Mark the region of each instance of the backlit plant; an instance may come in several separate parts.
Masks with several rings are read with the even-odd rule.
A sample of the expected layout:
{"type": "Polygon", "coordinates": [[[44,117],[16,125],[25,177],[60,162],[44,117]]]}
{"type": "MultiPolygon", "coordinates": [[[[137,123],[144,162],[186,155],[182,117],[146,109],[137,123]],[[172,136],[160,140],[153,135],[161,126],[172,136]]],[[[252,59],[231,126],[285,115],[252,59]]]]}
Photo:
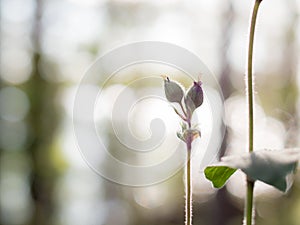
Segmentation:
{"type": "MultiPolygon", "coordinates": [[[[293,173],[296,169],[299,158],[299,148],[276,150],[258,150],[254,151],[254,96],[253,92],[254,88],[253,75],[253,55],[254,37],[256,21],[258,10],[262,0],[255,0],[250,23],[247,70],[246,79],[246,85],[247,105],[248,113],[247,117],[248,121],[248,142],[247,147],[248,153],[224,157],[218,164],[206,167],[204,172],[207,179],[210,180],[215,188],[219,188],[223,187],[232,174],[233,174],[239,169],[246,174],[247,192],[245,199],[244,224],[249,225],[255,224],[253,212],[254,205],[253,200],[254,187],[257,180],[273,186],[283,192],[286,192],[290,186],[288,179],[289,175],[293,173]]],[[[194,84],[185,92],[184,88],[180,84],[165,77],[164,82],[165,94],[168,101],[172,103],[179,103],[181,111],[179,111],[174,107],[175,112],[179,115],[182,120],[182,130],[176,134],[180,139],[186,143],[187,152],[186,173],[186,225],[192,225],[192,197],[191,174],[191,162],[190,158],[192,149],[192,141],[201,136],[200,131],[193,127],[191,123],[192,116],[195,109],[201,106],[203,102],[203,93],[201,81],[194,81],[194,84]]]]}
{"type": "Polygon", "coordinates": [[[202,105],[203,101],[203,91],[201,86],[203,82],[199,81],[194,81],[193,85],[186,91],[184,90],[183,86],[175,81],[170,80],[169,77],[164,77],[164,88],[166,97],[169,102],[179,104],[180,108],[180,112],[173,106],[175,112],[179,115],[182,120],[181,131],[176,134],[180,139],[186,143],[187,157],[185,174],[185,178],[186,184],[185,183],[186,199],[186,209],[185,213],[186,221],[186,225],[192,225],[192,187],[191,178],[192,174],[191,167],[191,160],[190,160],[192,148],[192,143],[196,138],[201,136],[200,131],[192,126],[192,116],[195,110],[202,105]]]}

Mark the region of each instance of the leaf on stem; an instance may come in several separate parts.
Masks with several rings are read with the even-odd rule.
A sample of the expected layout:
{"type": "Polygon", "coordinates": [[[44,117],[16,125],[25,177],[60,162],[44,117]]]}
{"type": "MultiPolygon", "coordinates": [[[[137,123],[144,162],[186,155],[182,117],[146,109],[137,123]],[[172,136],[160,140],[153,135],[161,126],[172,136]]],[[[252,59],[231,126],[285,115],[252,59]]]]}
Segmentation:
{"type": "Polygon", "coordinates": [[[176,133],[178,138],[182,140],[183,142],[187,142],[186,141],[181,132],[178,132],[176,133]]]}
{"type": "Polygon", "coordinates": [[[201,137],[201,132],[199,130],[195,129],[184,129],[186,130],[178,131],[177,133],[177,137],[183,141],[186,142],[188,140],[188,136],[190,136],[190,139],[192,143],[196,138],[201,137]]]}
{"type": "Polygon", "coordinates": [[[206,178],[213,182],[214,187],[220,188],[224,185],[229,178],[237,169],[241,169],[248,177],[254,181],[258,180],[273,186],[283,192],[286,192],[289,187],[288,182],[288,178],[291,173],[292,175],[297,166],[298,161],[300,157],[300,149],[294,149],[286,149],[278,151],[266,150],[255,151],[255,152],[239,155],[224,157],[219,164],[214,166],[210,166],[205,169],[205,174],[206,178]]]}
{"type": "Polygon", "coordinates": [[[164,79],[164,85],[165,95],[168,101],[171,102],[176,102],[180,104],[183,98],[184,94],[184,88],[178,82],[170,80],[169,77],[165,76],[164,79]]]}
{"type": "Polygon", "coordinates": [[[212,182],[214,187],[216,188],[220,188],[223,187],[232,174],[234,174],[237,169],[228,167],[226,166],[209,166],[205,168],[205,174],[206,178],[212,182]]]}

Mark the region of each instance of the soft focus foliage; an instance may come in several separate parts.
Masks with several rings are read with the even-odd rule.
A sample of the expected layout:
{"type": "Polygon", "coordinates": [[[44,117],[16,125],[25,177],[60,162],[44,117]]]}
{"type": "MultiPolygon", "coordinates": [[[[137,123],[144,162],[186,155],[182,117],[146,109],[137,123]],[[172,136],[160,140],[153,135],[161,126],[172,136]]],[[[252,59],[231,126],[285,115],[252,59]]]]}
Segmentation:
{"type": "Polygon", "coordinates": [[[287,179],[289,175],[293,174],[297,166],[299,159],[300,153],[299,149],[286,149],[280,151],[264,150],[256,151],[251,153],[245,154],[235,155],[224,157],[220,163],[220,165],[210,166],[205,169],[205,174],[208,179],[211,180],[214,185],[214,187],[219,188],[223,186],[230,177],[237,169],[241,169],[250,179],[254,181],[258,180],[266,183],[275,187],[281,191],[286,192],[291,186],[291,180],[287,179]]]}
{"type": "MultiPolygon", "coordinates": [[[[232,154],[245,148],[246,138],[246,118],[244,88],[244,71],[246,52],[247,25],[252,1],[194,0],[190,1],[168,0],[161,1],[155,0],[0,0],[0,46],[1,52],[0,65],[0,224],[7,225],[89,225],[93,224],[102,225],[157,225],[182,224],[184,199],[183,183],[181,170],[164,182],[147,187],[134,188],[115,184],[96,175],[86,163],[77,147],[76,139],[73,134],[73,123],[84,124],[86,108],[82,107],[80,115],[74,119],[72,109],[77,86],[88,67],[99,56],[116,47],[126,43],[144,40],[155,40],[173,43],[188,49],[198,55],[216,76],[224,93],[225,109],[224,121],[228,129],[218,156],[232,154]]],[[[257,89],[255,112],[255,148],[280,149],[292,146],[299,146],[299,100],[300,68],[297,63],[299,58],[300,27],[298,22],[300,5],[298,0],[275,0],[262,5],[257,34],[255,53],[255,81],[257,89]]],[[[152,75],[170,74],[187,88],[191,81],[178,69],[168,66],[155,64],[155,66],[134,66],[122,69],[104,88],[102,102],[95,106],[95,117],[97,134],[109,148],[108,152],[117,158],[126,154],[126,148],[114,134],[117,127],[121,140],[128,141],[130,134],[143,140],[152,137],[151,131],[161,132],[161,122],[152,118],[165,118],[167,135],[166,144],[160,148],[159,154],[153,153],[150,159],[141,153],[137,158],[127,154],[126,162],[140,166],[143,162],[152,165],[173,153],[170,147],[177,143],[176,131],[180,129],[171,109],[161,103],[158,108],[152,103],[141,105],[128,113],[124,113],[128,106],[127,102],[135,102],[145,93],[161,90],[161,81],[130,85],[135,78],[152,75]],[[114,110],[114,101],[126,86],[128,91],[121,97],[127,101],[121,104],[119,110],[114,110]],[[111,121],[112,112],[116,113],[116,121],[111,121]]],[[[234,174],[224,188],[217,192],[205,178],[198,162],[202,156],[201,147],[207,146],[210,138],[217,142],[220,137],[219,131],[211,132],[211,112],[206,110],[211,105],[204,101],[202,106],[194,112],[201,123],[201,141],[194,140],[199,147],[193,157],[193,181],[194,201],[194,223],[201,225],[240,225],[242,220],[242,202],[244,187],[238,172],[234,174]]],[[[293,188],[284,196],[268,185],[257,184],[257,225],[298,225],[300,218],[300,182],[298,173],[295,178],[293,188]]],[[[121,176],[133,177],[105,164],[101,149],[89,152],[94,164],[106,165],[107,169],[121,176]]],[[[85,94],[86,100],[98,90],[96,85],[86,87],[85,94]]],[[[219,149],[214,146],[209,146],[214,157],[219,149]]],[[[86,139],[87,145],[93,150],[96,144],[86,139]]],[[[90,135],[82,125],[82,134],[90,135]]],[[[106,77],[99,74],[99,84],[106,77]]]]}

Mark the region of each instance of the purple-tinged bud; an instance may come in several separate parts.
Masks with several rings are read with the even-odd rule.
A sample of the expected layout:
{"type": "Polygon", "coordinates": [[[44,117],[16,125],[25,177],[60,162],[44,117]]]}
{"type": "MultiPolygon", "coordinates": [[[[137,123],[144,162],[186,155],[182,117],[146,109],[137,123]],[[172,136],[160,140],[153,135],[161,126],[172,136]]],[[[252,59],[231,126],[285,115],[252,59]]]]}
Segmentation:
{"type": "Polygon", "coordinates": [[[203,93],[202,86],[201,88],[202,82],[200,81],[196,82],[195,80],[194,83],[188,90],[184,100],[185,100],[185,104],[187,109],[188,114],[191,116],[195,109],[202,105],[203,101],[203,93]]]}
{"type": "Polygon", "coordinates": [[[199,130],[195,129],[186,129],[186,130],[179,132],[177,132],[177,137],[183,141],[186,142],[188,141],[186,140],[190,140],[192,142],[199,137],[201,137],[201,132],[199,130]]]}
{"type": "Polygon", "coordinates": [[[170,102],[174,102],[181,103],[182,100],[184,95],[184,90],[182,86],[178,83],[174,81],[172,81],[167,77],[165,77],[164,81],[164,85],[165,95],[168,101],[170,102]]]}

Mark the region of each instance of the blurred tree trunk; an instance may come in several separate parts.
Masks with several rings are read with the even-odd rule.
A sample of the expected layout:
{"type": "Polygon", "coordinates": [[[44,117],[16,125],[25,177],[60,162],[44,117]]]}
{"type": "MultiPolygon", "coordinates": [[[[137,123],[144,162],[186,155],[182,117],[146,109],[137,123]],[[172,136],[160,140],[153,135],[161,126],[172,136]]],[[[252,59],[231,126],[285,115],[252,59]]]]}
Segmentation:
{"type": "Polygon", "coordinates": [[[225,100],[230,96],[233,91],[233,87],[230,78],[230,76],[232,72],[229,60],[228,59],[228,49],[232,35],[232,26],[234,19],[234,11],[232,3],[232,1],[229,1],[228,4],[224,4],[224,11],[222,16],[221,33],[221,43],[220,47],[221,65],[221,72],[219,80],[220,85],[223,93],[224,99],[225,100]]]}
{"type": "MultiPolygon", "coordinates": [[[[287,15],[289,15],[289,22],[283,31],[284,36],[282,48],[283,53],[281,60],[282,60],[281,69],[278,75],[273,77],[280,86],[277,85],[276,92],[279,92],[278,99],[275,99],[278,106],[272,106],[280,108],[281,112],[279,114],[280,119],[284,122],[285,127],[288,131],[285,137],[285,147],[296,147],[299,143],[299,114],[297,114],[297,106],[299,97],[299,87],[297,87],[297,65],[299,58],[299,53],[297,39],[297,28],[299,19],[296,0],[288,0],[284,2],[287,6],[287,15]]],[[[274,214],[274,220],[279,222],[277,224],[299,224],[299,221],[293,215],[294,212],[299,203],[298,199],[300,195],[299,190],[299,183],[295,181],[295,182],[291,189],[287,194],[287,197],[276,198],[271,203],[276,214],[274,214]]],[[[258,218],[257,225],[274,224],[267,221],[270,219],[266,218],[258,218]]],[[[268,80],[263,86],[269,85],[268,80]]],[[[299,170],[297,174],[299,180],[299,170]]],[[[261,203],[265,205],[265,202],[261,203]]]]}
{"type": "Polygon", "coordinates": [[[42,0],[36,0],[34,20],[34,25],[32,33],[32,39],[34,47],[34,51],[32,59],[32,72],[30,80],[25,84],[25,88],[29,97],[31,106],[28,120],[30,128],[30,143],[27,150],[31,159],[32,169],[30,183],[32,199],[33,199],[34,209],[31,222],[32,225],[42,225],[53,224],[51,219],[54,209],[54,205],[52,197],[56,174],[51,159],[51,146],[54,132],[57,122],[57,116],[54,101],[56,90],[53,85],[44,80],[42,76],[41,63],[42,54],[41,45],[41,38],[42,34],[41,19],[43,8],[42,6],[43,2],[42,0]]]}
{"type": "MultiPolygon", "coordinates": [[[[224,4],[224,10],[222,18],[222,25],[221,23],[222,30],[220,51],[221,59],[221,72],[219,82],[223,93],[224,101],[231,95],[234,90],[230,78],[232,72],[230,64],[228,57],[228,49],[232,35],[232,26],[234,19],[234,11],[232,1],[229,1],[228,4],[224,4]]],[[[233,218],[236,218],[238,216],[242,216],[242,212],[236,207],[232,203],[226,188],[221,188],[218,192],[216,196],[215,203],[215,209],[214,213],[219,216],[212,216],[213,220],[212,224],[217,225],[231,225],[233,218]]],[[[219,155],[219,159],[224,156],[228,143],[228,134],[229,130],[226,127],[224,136],[219,155]]]]}
{"type": "MultiPolygon", "coordinates": [[[[283,114],[284,118],[282,118],[288,131],[286,136],[285,143],[285,147],[294,147],[298,146],[299,142],[299,114],[297,114],[297,106],[299,97],[299,87],[297,87],[297,65],[299,58],[299,53],[297,39],[297,30],[299,18],[297,7],[297,0],[287,0],[286,3],[288,7],[288,14],[290,17],[289,23],[285,31],[285,42],[283,58],[281,75],[281,79],[283,83],[281,91],[282,100],[280,101],[285,104],[279,108],[283,108],[288,116],[284,115],[283,114]]],[[[287,204],[288,207],[285,207],[280,204],[279,213],[278,218],[281,224],[294,224],[293,220],[290,215],[290,213],[296,205],[291,203],[287,204]]],[[[295,199],[299,198],[299,187],[293,185],[289,193],[289,198],[295,203],[295,199]]]]}
{"type": "Polygon", "coordinates": [[[287,136],[286,143],[285,143],[287,147],[293,147],[297,145],[298,120],[297,115],[297,101],[298,97],[297,76],[297,70],[298,54],[299,52],[297,46],[297,35],[296,30],[298,22],[297,2],[294,0],[290,0],[286,2],[288,6],[288,13],[290,16],[290,21],[285,32],[285,42],[283,58],[281,75],[283,83],[282,90],[282,102],[286,104],[283,107],[286,112],[293,118],[282,118],[286,119],[285,124],[289,131],[287,136]]]}
{"type": "MultiPolygon", "coordinates": [[[[1,12],[3,11],[0,10],[0,48],[2,51],[2,16],[1,12]]],[[[0,69],[0,90],[1,90],[3,86],[2,81],[2,69],[0,69]]],[[[3,151],[3,150],[1,146],[0,147],[0,162],[2,157],[3,151]]],[[[0,68],[2,68],[2,59],[0,55],[0,68]]],[[[0,213],[0,225],[2,225],[2,216],[0,213]]],[[[1,126],[2,128],[2,118],[0,121],[0,129],[2,129],[1,126]]],[[[0,212],[4,211],[2,209],[2,204],[0,204],[0,212]]],[[[0,0],[0,9],[2,8],[2,0],[0,0]]],[[[1,180],[1,176],[0,178],[1,180]]],[[[0,131],[1,133],[1,130],[0,131]]]]}

